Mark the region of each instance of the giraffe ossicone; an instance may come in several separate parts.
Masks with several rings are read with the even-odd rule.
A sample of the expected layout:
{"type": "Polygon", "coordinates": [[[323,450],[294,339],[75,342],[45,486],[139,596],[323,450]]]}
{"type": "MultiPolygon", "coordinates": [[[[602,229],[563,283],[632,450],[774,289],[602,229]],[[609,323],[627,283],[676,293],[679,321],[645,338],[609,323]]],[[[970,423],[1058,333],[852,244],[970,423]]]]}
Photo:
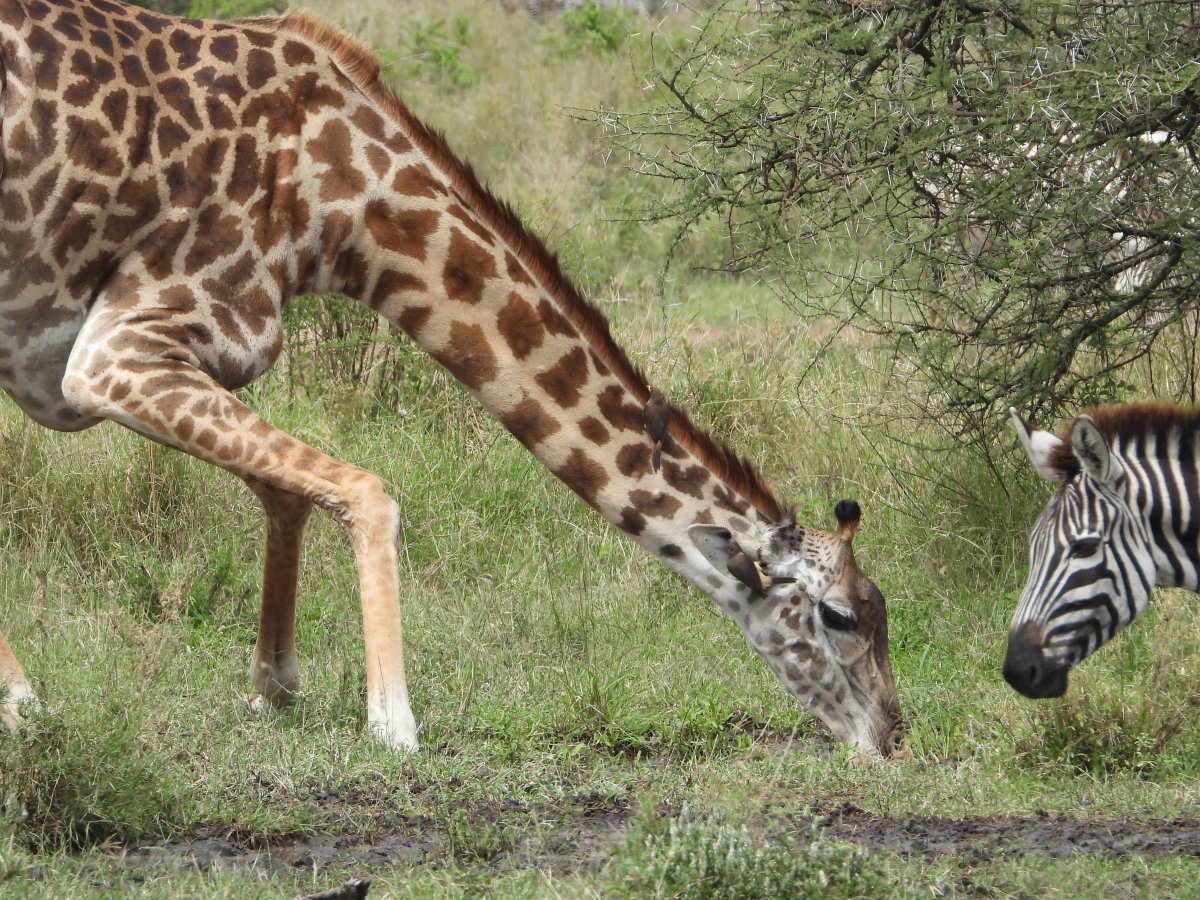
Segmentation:
{"type": "MultiPolygon", "coordinates": [[[[297,292],[337,293],[362,303],[402,330],[450,371],[539,461],[602,516],[724,608],[787,688],[843,740],[887,753],[899,732],[899,709],[888,659],[884,599],[855,562],[845,521],[831,534],[796,524],[755,469],[720,445],[648,384],[613,339],[603,315],[579,295],[540,241],[380,82],[378,61],[339,32],[301,13],[236,23],[176,19],[110,0],[0,0],[3,169],[0,187],[0,386],[38,423],[68,432],[109,419],[243,478],[262,502],[266,523],[263,597],[251,672],[260,705],[287,705],[300,685],[294,638],[297,569],[305,525],[314,504],[331,514],[347,531],[358,565],[364,632],[369,729],[392,748],[415,749],[418,737],[405,680],[397,569],[398,510],[379,478],[309,447],[260,418],[231,392],[266,372],[281,350],[281,307],[297,292]],[[745,560],[728,567],[734,545],[745,560]]],[[[0,643],[0,679],[8,688],[1,715],[12,722],[33,693],[7,641],[0,643]]]]}

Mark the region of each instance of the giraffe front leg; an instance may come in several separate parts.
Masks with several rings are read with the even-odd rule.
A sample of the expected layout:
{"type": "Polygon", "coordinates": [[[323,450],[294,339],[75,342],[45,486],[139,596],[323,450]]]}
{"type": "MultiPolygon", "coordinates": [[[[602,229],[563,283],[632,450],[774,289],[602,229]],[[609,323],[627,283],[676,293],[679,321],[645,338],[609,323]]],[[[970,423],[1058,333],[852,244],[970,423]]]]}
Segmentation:
{"type": "MultiPolygon", "coordinates": [[[[317,451],[267,423],[209,376],[183,338],[189,331],[181,327],[179,340],[171,341],[169,325],[145,313],[96,310],[80,334],[63,382],[63,394],[72,407],[83,414],[112,419],[142,434],[269,487],[276,500],[285,493],[322,507],[344,526],[352,542],[359,570],[365,651],[369,727],[389,748],[411,750],[417,749],[416,726],[410,706],[405,676],[398,588],[399,509],[376,476],[317,451]]],[[[262,653],[272,653],[291,644],[294,578],[264,588],[267,627],[262,653]]],[[[299,529],[293,521],[275,549],[299,544],[299,529]]],[[[277,675],[284,688],[288,677],[277,660],[270,660],[265,669],[277,675]]],[[[299,505],[280,500],[295,515],[299,505]]]]}
{"type": "Polygon", "coordinates": [[[31,688],[23,670],[4,634],[0,631],[0,723],[10,729],[16,729],[22,722],[24,709],[37,705],[36,696],[31,688]]]}
{"type": "Polygon", "coordinates": [[[300,553],[304,532],[313,504],[305,498],[279,489],[253,478],[245,478],[246,483],[259,498],[264,510],[266,525],[266,540],[262,595],[258,632],[251,663],[251,680],[256,690],[249,702],[250,710],[260,712],[267,706],[282,709],[290,705],[299,689],[299,675],[295,649],[295,606],[300,553]]]}

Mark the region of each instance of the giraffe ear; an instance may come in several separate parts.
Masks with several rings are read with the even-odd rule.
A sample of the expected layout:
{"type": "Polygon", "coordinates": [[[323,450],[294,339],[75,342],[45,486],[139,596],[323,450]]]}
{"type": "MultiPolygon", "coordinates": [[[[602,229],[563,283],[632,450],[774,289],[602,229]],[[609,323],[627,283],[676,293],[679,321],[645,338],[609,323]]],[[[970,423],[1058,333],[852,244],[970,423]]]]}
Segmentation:
{"type": "Polygon", "coordinates": [[[766,596],[766,586],[761,571],[751,555],[742,548],[730,530],[721,526],[698,524],[688,527],[688,534],[694,545],[717,571],[740,582],[758,596],[766,596]]]}
{"type": "Polygon", "coordinates": [[[1010,407],[1009,411],[1019,440],[1036,471],[1044,478],[1051,481],[1059,481],[1064,473],[1050,463],[1050,459],[1053,451],[1062,444],[1061,440],[1050,432],[1036,429],[1021,416],[1015,408],[1010,407]]]}

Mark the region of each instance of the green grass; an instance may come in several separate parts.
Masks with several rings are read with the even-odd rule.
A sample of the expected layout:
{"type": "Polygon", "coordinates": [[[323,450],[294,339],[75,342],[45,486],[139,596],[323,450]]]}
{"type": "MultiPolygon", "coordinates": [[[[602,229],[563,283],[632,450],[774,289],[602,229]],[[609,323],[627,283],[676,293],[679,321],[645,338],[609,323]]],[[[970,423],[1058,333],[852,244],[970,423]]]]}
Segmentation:
{"type": "MultiPolygon", "coordinates": [[[[566,266],[611,317],[617,337],[675,401],[758,463],[807,524],[829,528],[836,499],[854,495],[865,510],[855,552],[888,597],[892,655],[914,757],[873,764],[834,749],[714,607],[608,527],[544,471],[439,368],[404,341],[388,340],[363,361],[360,314],[336,319],[315,299],[300,305],[286,358],[242,396],[267,418],[315,447],[382,475],[403,509],[402,579],[409,680],[425,750],[411,757],[388,754],[365,734],[363,654],[353,557],[338,527],[315,515],[302,560],[298,630],[303,695],[293,710],[256,717],[244,708],[260,581],[261,523],[256,500],[232,477],[107,425],[76,436],[54,435],[0,407],[0,619],[44,703],[21,733],[0,735],[0,888],[6,896],[291,896],[370,876],[373,896],[772,896],[813,888],[846,896],[1183,896],[1195,891],[1195,856],[952,852],[931,858],[852,848],[813,825],[848,807],[869,816],[1163,821],[1200,815],[1193,784],[1200,773],[1200,604],[1177,591],[1157,598],[1154,613],[1081,668],[1065,701],[1036,704],[1018,698],[999,678],[1006,624],[1025,576],[1025,536],[1047,491],[1033,476],[1007,471],[1003,488],[970,456],[929,457],[918,446],[932,433],[914,422],[909,446],[886,436],[879,417],[908,415],[895,372],[867,337],[802,328],[766,286],[673,266],[661,280],[669,231],[623,221],[622,204],[650,190],[604,156],[604,139],[567,111],[638,100],[634,65],[645,39],[630,34],[614,52],[573,45],[554,20],[540,26],[491,4],[337,4],[313,6],[389,53],[398,86],[563,255],[566,266]],[[254,847],[300,839],[376,842],[399,831],[428,841],[422,852],[378,868],[362,862],[254,868],[120,861],[120,848],[159,838],[230,840],[254,847]],[[457,52],[410,59],[417,34],[457,52]]],[[[693,257],[720,250],[713,236],[686,251],[693,257]]]]}

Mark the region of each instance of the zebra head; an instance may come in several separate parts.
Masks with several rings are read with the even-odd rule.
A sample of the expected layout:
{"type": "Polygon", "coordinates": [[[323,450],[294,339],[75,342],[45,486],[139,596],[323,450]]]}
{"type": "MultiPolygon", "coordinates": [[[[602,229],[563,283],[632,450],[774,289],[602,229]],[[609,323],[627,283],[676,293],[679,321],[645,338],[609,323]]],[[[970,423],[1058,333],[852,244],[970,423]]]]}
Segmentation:
{"type": "Polygon", "coordinates": [[[1155,580],[1155,563],[1144,519],[1130,506],[1129,473],[1091,417],[1079,414],[1064,438],[1031,428],[1015,410],[1010,410],[1020,441],[1038,474],[1057,483],[1056,490],[1034,526],[1030,541],[1030,573],[1010,627],[1003,675],[1011,686],[1029,698],[1059,697],[1066,691],[1069,669],[1108,641],[1145,609],[1155,580]]]}

